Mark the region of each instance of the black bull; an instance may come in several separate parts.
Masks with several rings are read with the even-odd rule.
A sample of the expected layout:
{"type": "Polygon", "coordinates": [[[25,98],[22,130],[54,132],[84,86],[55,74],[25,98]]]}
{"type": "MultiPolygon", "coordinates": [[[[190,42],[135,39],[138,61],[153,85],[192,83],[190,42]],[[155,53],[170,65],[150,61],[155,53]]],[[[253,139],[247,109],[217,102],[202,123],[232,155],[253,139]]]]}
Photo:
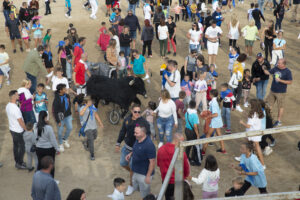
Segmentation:
{"type": "Polygon", "coordinates": [[[122,118],[127,113],[132,102],[139,104],[142,102],[137,98],[137,94],[145,96],[146,92],[144,81],[140,78],[136,77],[127,77],[119,79],[112,79],[105,76],[97,75],[92,75],[87,82],[86,86],[87,90],[87,95],[90,95],[95,102],[95,106],[97,107],[100,100],[105,100],[105,102],[111,102],[119,105],[124,112],[122,114],[122,118]]]}

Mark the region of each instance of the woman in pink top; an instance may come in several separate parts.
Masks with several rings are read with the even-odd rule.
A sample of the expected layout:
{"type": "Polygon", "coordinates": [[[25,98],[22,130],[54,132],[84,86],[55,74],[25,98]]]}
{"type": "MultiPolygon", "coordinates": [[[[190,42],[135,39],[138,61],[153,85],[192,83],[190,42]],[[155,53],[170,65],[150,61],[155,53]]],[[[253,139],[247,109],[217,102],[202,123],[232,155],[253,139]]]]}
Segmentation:
{"type": "Polygon", "coordinates": [[[59,57],[58,61],[63,70],[63,76],[66,77],[67,77],[66,72],[66,61],[67,63],[66,57],[65,42],[63,41],[59,41],[59,43],[57,47],[59,47],[58,52],[58,57],[59,57]]]}

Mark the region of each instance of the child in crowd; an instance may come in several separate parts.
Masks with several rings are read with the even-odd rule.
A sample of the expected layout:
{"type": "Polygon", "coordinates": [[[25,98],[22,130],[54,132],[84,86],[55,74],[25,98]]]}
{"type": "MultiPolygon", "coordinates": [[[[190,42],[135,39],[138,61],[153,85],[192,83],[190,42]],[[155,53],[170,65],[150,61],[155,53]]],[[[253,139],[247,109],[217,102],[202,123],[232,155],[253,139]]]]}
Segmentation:
{"type": "Polygon", "coordinates": [[[100,35],[98,39],[97,43],[100,47],[102,51],[106,51],[108,44],[109,44],[110,36],[106,27],[106,23],[104,22],[101,23],[101,28],[99,29],[100,35]]]}
{"type": "Polygon", "coordinates": [[[192,18],[192,22],[195,22],[196,21],[197,7],[196,1],[193,1],[193,2],[190,7],[192,18]]]}
{"type": "Polygon", "coordinates": [[[125,181],[123,178],[115,178],[114,181],[114,190],[113,194],[107,196],[110,198],[114,200],[122,200],[126,199],[124,197],[124,192],[126,188],[125,181]]]}
{"type": "Polygon", "coordinates": [[[166,70],[168,61],[169,59],[170,58],[166,57],[165,56],[163,64],[160,66],[160,75],[162,76],[163,75],[163,71],[166,70]]]}
{"type": "Polygon", "coordinates": [[[10,78],[9,73],[11,69],[9,65],[9,57],[7,53],[5,51],[5,45],[1,44],[0,47],[0,89],[2,88],[3,76],[6,76],[7,80],[7,85],[10,85],[10,78]]]}
{"type": "Polygon", "coordinates": [[[249,104],[248,102],[248,98],[250,93],[251,85],[251,76],[250,71],[249,69],[245,69],[244,72],[242,83],[242,94],[244,98],[244,107],[246,107],[247,108],[249,104]]]}
{"type": "Polygon", "coordinates": [[[163,11],[165,18],[166,19],[167,19],[168,9],[167,11],[168,6],[164,6],[163,11]]]}
{"type": "Polygon", "coordinates": [[[46,33],[43,39],[43,44],[44,46],[47,45],[49,46],[50,40],[52,36],[51,29],[47,29],[46,33]]]}
{"type": "MultiPolygon", "coordinates": [[[[83,104],[84,104],[84,100],[85,94],[78,94],[80,95],[76,95],[74,99],[73,98],[74,109],[77,114],[79,114],[80,109],[83,104]]],[[[82,116],[79,115],[80,123],[82,123],[82,116]]]]}
{"type": "Polygon", "coordinates": [[[213,83],[215,79],[214,76],[210,73],[209,72],[209,68],[207,65],[208,71],[208,72],[209,73],[205,72],[206,76],[205,75],[205,80],[207,84],[207,88],[208,88],[206,93],[207,97],[207,101],[210,101],[211,100],[210,93],[211,89],[212,91],[212,83],[213,83]]]}
{"type": "Polygon", "coordinates": [[[65,84],[66,85],[67,93],[69,93],[69,84],[67,78],[63,77],[63,69],[61,67],[57,67],[55,73],[55,75],[53,75],[51,80],[52,84],[52,90],[54,93],[57,89],[56,90],[57,85],[61,84],[65,84]]]}
{"type": "Polygon", "coordinates": [[[72,11],[71,6],[71,0],[65,0],[65,6],[67,9],[68,10],[66,14],[64,15],[68,18],[71,18],[71,9],[72,11]]]}
{"type": "Polygon", "coordinates": [[[42,55],[42,58],[44,62],[45,66],[46,69],[48,73],[47,78],[46,85],[46,89],[50,89],[49,85],[50,81],[50,76],[52,76],[54,67],[53,66],[53,57],[52,57],[53,55],[51,51],[50,52],[50,47],[49,45],[45,45],[44,50],[45,48],[45,50],[42,55]]]}
{"type": "Polygon", "coordinates": [[[38,159],[35,150],[35,145],[38,139],[34,133],[33,132],[33,123],[29,122],[27,122],[26,125],[26,130],[23,134],[23,138],[25,145],[25,151],[27,155],[27,160],[26,164],[29,172],[34,171],[32,170],[37,169],[38,161],[38,159]],[[35,164],[34,167],[32,165],[33,159],[35,164]]]}
{"type": "Polygon", "coordinates": [[[232,76],[232,74],[233,66],[237,58],[239,57],[240,51],[238,47],[232,47],[231,49],[230,47],[229,60],[228,69],[230,73],[230,76],[232,76]]]}
{"type": "Polygon", "coordinates": [[[175,5],[173,9],[172,10],[175,14],[175,23],[180,20],[180,18],[181,10],[185,8],[177,3],[179,2],[175,2],[175,5]]]}
{"type": "Polygon", "coordinates": [[[127,75],[127,69],[126,60],[125,56],[124,51],[120,51],[118,59],[118,68],[117,66],[118,73],[118,77],[121,78],[126,77],[127,75]]]}
{"type": "Polygon", "coordinates": [[[185,73],[184,78],[181,83],[181,90],[185,92],[186,95],[184,103],[186,105],[188,105],[192,98],[192,93],[194,84],[193,82],[189,80],[189,76],[190,75],[186,74],[185,73]]]}
{"type": "Polygon", "coordinates": [[[250,9],[248,9],[248,12],[247,17],[248,21],[252,20],[253,19],[252,12],[254,9],[255,4],[253,3],[250,4],[250,9]]]}
{"type": "Polygon", "coordinates": [[[35,115],[36,119],[39,119],[39,113],[42,111],[46,111],[48,114],[47,103],[48,105],[48,100],[47,95],[44,91],[45,85],[43,83],[39,83],[37,86],[37,90],[34,97],[34,107],[35,115]]]}
{"type": "Polygon", "coordinates": [[[65,51],[66,55],[66,74],[68,79],[69,85],[72,81],[72,64],[73,52],[73,48],[71,44],[70,46],[70,42],[68,37],[65,37],[64,40],[65,45],[64,46],[65,51]]]}
{"type": "Polygon", "coordinates": [[[225,192],[225,197],[243,196],[243,194],[241,189],[242,185],[243,187],[244,181],[242,177],[236,177],[236,178],[232,180],[233,187],[229,189],[225,192]]]}
{"type": "Polygon", "coordinates": [[[218,74],[215,70],[215,64],[211,64],[210,67],[209,73],[213,76],[214,79],[211,83],[211,87],[212,89],[216,89],[217,84],[218,74]]]}
{"type": "MultiPolygon", "coordinates": [[[[244,126],[246,129],[246,131],[257,131],[262,129],[262,120],[264,117],[263,109],[262,108],[260,103],[258,99],[251,99],[250,104],[251,108],[248,114],[248,119],[247,123],[243,122],[243,120],[240,120],[240,124],[244,126]]],[[[266,168],[261,148],[259,144],[260,141],[261,143],[262,136],[251,136],[253,137],[248,137],[249,142],[253,142],[257,155],[260,161],[264,168],[265,169],[266,168]]],[[[235,159],[238,160],[240,159],[235,159]]]]}
{"type": "Polygon", "coordinates": [[[40,45],[41,45],[42,37],[43,26],[40,24],[40,20],[39,19],[35,19],[34,18],[32,27],[33,33],[33,37],[35,41],[35,50],[39,44],[40,45]]]}
{"type": "Polygon", "coordinates": [[[236,100],[232,92],[229,88],[229,86],[227,83],[223,83],[221,86],[221,90],[220,97],[221,101],[223,101],[222,113],[222,117],[224,125],[223,127],[226,128],[225,133],[226,134],[231,134],[231,109],[232,111],[235,109],[236,105],[236,100]]]}
{"type": "Polygon", "coordinates": [[[162,76],[162,89],[166,88],[165,87],[166,82],[165,73],[168,77],[172,74],[171,73],[168,68],[167,66],[166,69],[163,71],[162,76]]]}
{"type": "Polygon", "coordinates": [[[180,91],[179,94],[179,99],[178,99],[175,101],[176,107],[177,116],[178,120],[178,126],[176,132],[178,133],[182,133],[183,121],[186,119],[184,118],[185,112],[185,107],[184,100],[186,96],[186,95],[185,91],[180,91]]]}
{"type": "Polygon", "coordinates": [[[183,8],[182,13],[182,22],[183,20],[187,21],[188,15],[188,7],[189,1],[187,0],[183,0],[183,5],[182,3],[183,8]]]}
{"type": "Polygon", "coordinates": [[[201,172],[197,178],[189,176],[187,179],[191,180],[197,184],[198,185],[203,184],[202,191],[202,198],[204,199],[217,198],[218,196],[218,183],[220,179],[220,172],[216,158],[212,155],[209,155],[206,157],[204,169],[201,172]]]}
{"type": "Polygon", "coordinates": [[[24,20],[22,23],[21,36],[25,44],[26,52],[29,52],[30,51],[29,38],[30,29],[29,29],[27,24],[24,20]]]}
{"type": "Polygon", "coordinates": [[[207,89],[208,89],[207,84],[205,80],[205,73],[198,72],[198,76],[199,78],[195,83],[194,90],[196,93],[196,108],[197,110],[201,102],[202,104],[202,111],[208,110],[207,109],[207,97],[206,93],[207,89]]]}
{"type": "Polygon", "coordinates": [[[154,111],[156,108],[157,107],[155,102],[151,101],[149,101],[148,104],[148,106],[146,110],[140,115],[145,116],[146,116],[146,119],[150,126],[151,137],[153,141],[156,139],[156,133],[154,123],[154,117],[153,115],[154,111]]]}

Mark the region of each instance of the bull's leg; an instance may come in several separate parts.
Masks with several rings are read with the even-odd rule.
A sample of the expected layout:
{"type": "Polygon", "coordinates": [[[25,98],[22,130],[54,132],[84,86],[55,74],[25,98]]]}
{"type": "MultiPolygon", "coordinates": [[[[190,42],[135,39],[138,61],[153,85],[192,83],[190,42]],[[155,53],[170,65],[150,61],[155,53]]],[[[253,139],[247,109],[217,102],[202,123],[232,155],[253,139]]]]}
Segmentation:
{"type": "Polygon", "coordinates": [[[95,107],[98,108],[98,103],[99,105],[100,98],[96,97],[97,96],[92,96],[92,98],[94,102],[95,107]]]}

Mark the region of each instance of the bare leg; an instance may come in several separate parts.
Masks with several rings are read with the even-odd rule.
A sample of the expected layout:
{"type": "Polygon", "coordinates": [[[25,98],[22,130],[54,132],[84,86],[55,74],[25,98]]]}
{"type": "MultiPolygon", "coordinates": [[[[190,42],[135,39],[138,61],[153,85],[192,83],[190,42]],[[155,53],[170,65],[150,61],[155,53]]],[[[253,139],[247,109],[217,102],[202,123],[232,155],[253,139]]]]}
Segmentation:
{"type": "Polygon", "coordinates": [[[35,42],[35,48],[37,48],[38,43],[38,39],[36,37],[35,42]]]}
{"type": "Polygon", "coordinates": [[[132,187],[132,179],[133,173],[130,168],[129,166],[123,166],[123,168],[130,172],[130,184],[132,187]]]}
{"type": "MultiPolygon", "coordinates": [[[[212,134],[215,129],[210,127],[208,132],[206,136],[206,138],[210,138],[212,134]]],[[[205,143],[203,146],[203,151],[205,152],[208,145],[208,143],[205,143]]]]}
{"type": "Polygon", "coordinates": [[[0,86],[2,84],[3,80],[3,75],[0,75],[0,86]]]}
{"type": "Polygon", "coordinates": [[[280,108],[278,112],[278,121],[282,121],[281,120],[283,114],[284,108],[280,108]]]}
{"type": "Polygon", "coordinates": [[[11,40],[11,42],[13,49],[16,49],[15,40],[11,40]]]}
{"type": "Polygon", "coordinates": [[[208,55],[208,59],[209,67],[212,63],[212,55],[208,55]]]}
{"type": "MultiPolygon", "coordinates": [[[[225,151],[225,147],[223,139],[221,142],[220,140],[220,143],[222,151],[225,151]]],[[[217,136],[221,136],[222,134],[221,133],[221,129],[219,128],[217,128],[216,131],[217,136]]]]}
{"type": "Polygon", "coordinates": [[[245,46],[245,51],[247,55],[249,55],[248,52],[248,46],[245,46]]]}
{"type": "Polygon", "coordinates": [[[216,56],[218,55],[213,54],[212,57],[212,64],[216,64],[216,56]]]}
{"type": "Polygon", "coordinates": [[[22,41],[23,40],[19,39],[18,40],[20,47],[21,49],[22,47],[22,41]]]}
{"type": "Polygon", "coordinates": [[[253,142],[255,147],[255,149],[257,153],[257,155],[262,165],[265,165],[263,156],[261,148],[259,144],[259,142],[253,142]]]}
{"type": "Polygon", "coordinates": [[[134,38],[132,41],[132,49],[135,49],[135,46],[136,42],[134,38]]]}
{"type": "Polygon", "coordinates": [[[249,51],[249,56],[252,56],[252,46],[250,46],[248,47],[249,51]]]}

